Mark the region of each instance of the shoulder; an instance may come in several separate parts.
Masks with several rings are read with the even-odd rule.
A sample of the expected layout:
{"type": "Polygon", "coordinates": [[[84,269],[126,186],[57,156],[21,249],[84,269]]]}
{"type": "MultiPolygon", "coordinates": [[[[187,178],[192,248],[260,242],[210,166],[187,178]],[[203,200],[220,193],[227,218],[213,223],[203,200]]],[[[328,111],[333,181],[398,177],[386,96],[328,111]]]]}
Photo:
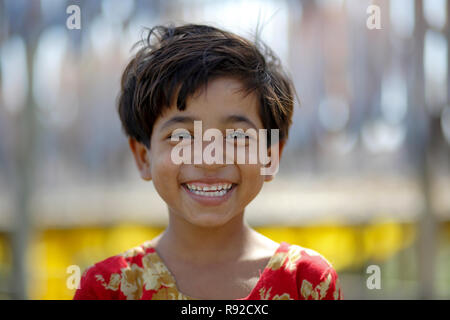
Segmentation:
{"type": "Polygon", "coordinates": [[[273,270],[282,267],[291,271],[299,270],[317,273],[327,269],[332,266],[331,263],[320,254],[314,250],[291,244],[284,242],[282,242],[272,258],[270,264],[273,270]]]}
{"type": "Polygon", "coordinates": [[[311,249],[299,247],[299,249],[302,253],[298,266],[297,280],[299,285],[300,295],[300,299],[311,300],[339,300],[343,299],[337,272],[329,261],[319,253],[311,249]]]}
{"type": "Polygon", "coordinates": [[[342,294],[337,273],[331,263],[323,256],[316,251],[296,245],[292,245],[285,242],[281,244],[279,249],[272,260],[270,266],[273,270],[280,268],[291,274],[295,274],[297,285],[299,298],[308,300],[312,299],[316,300],[321,299],[342,299],[342,294]]]}
{"type": "Polygon", "coordinates": [[[146,255],[154,252],[154,250],[147,242],[139,246],[130,249],[120,254],[108,258],[96,263],[85,269],[80,281],[80,285],[75,293],[74,298],[76,300],[107,299],[119,299],[124,298],[119,289],[123,278],[133,277],[132,273],[138,273],[142,269],[143,259],[146,255]]]}

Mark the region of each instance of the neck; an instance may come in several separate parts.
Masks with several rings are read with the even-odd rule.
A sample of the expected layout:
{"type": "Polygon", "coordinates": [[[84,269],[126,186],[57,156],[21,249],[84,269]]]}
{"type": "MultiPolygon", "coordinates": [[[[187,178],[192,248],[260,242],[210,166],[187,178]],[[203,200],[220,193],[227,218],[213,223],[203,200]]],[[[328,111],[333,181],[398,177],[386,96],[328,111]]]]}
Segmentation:
{"type": "Polygon", "coordinates": [[[244,255],[246,248],[245,244],[252,234],[251,228],[243,221],[243,212],[229,221],[224,225],[217,227],[203,227],[194,225],[179,217],[174,214],[169,214],[169,225],[158,240],[157,246],[163,251],[168,253],[172,256],[183,261],[201,264],[219,263],[226,261],[235,260],[244,255]]]}

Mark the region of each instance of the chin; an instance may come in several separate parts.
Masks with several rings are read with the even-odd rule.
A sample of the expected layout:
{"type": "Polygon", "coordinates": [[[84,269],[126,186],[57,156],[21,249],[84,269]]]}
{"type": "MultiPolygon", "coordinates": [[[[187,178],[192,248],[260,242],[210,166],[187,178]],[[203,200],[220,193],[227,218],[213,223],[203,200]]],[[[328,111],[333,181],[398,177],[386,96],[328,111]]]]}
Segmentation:
{"type": "Polygon", "coordinates": [[[197,213],[188,217],[187,221],[195,226],[212,228],[215,227],[220,227],[226,224],[231,220],[232,220],[233,216],[228,216],[225,214],[206,212],[199,214],[197,213]]]}

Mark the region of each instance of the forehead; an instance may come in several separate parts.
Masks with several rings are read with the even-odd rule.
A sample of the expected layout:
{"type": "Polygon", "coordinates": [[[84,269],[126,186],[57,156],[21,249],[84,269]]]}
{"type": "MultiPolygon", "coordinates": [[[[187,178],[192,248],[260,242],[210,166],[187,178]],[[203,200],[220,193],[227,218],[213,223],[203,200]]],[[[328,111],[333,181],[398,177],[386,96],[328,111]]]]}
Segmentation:
{"type": "Polygon", "coordinates": [[[226,77],[219,78],[210,80],[207,87],[199,89],[196,93],[187,100],[187,103],[191,102],[194,105],[214,102],[219,105],[228,103],[229,107],[238,106],[236,107],[256,104],[256,96],[254,92],[248,94],[245,92],[243,83],[237,79],[226,77]]]}
{"type": "Polygon", "coordinates": [[[182,111],[178,110],[175,105],[166,110],[156,122],[160,122],[177,114],[185,114],[205,121],[217,119],[225,119],[227,115],[233,114],[240,115],[250,118],[258,124],[262,126],[259,115],[259,103],[257,95],[255,92],[246,93],[242,82],[234,78],[226,77],[220,77],[209,81],[206,88],[202,87],[195,93],[186,99],[186,109],[182,111]]]}

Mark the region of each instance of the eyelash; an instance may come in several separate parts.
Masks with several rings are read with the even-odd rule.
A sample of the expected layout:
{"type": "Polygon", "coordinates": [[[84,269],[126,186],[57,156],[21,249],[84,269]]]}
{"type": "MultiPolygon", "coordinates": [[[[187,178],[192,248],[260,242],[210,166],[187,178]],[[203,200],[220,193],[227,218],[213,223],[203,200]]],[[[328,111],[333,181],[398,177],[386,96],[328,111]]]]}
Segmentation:
{"type": "Polygon", "coordinates": [[[250,138],[250,136],[244,133],[237,131],[236,133],[236,131],[230,134],[240,134],[241,136],[239,137],[235,136],[231,138],[234,140],[241,138],[246,138],[244,139],[249,140],[250,138]]]}
{"type": "MultiPolygon", "coordinates": [[[[170,134],[167,138],[167,139],[171,140],[173,136],[175,136],[174,134],[170,134]]],[[[182,136],[183,134],[187,135],[185,134],[189,134],[186,132],[181,133],[177,134],[178,136],[182,136]]],[[[190,132],[189,135],[189,139],[191,139],[193,136],[190,132]]],[[[185,139],[188,139],[183,137],[182,137],[183,141],[185,139]]]]}
{"type": "MultiPolygon", "coordinates": [[[[246,140],[250,140],[251,137],[247,135],[243,134],[243,136],[237,137],[239,136],[234,136],[229,138],[225,137],[226,140],[230,139],[235,140],[242,139],[240,138],[245,138],[246,140]]],[[[194,137],[190,134],[188,138],[181,135],[183,134],[179,134],[179,135],[183,140],[186,139],[191,139],[194,137]]],[[[173,136],[172,134],[167,137],[168,140],[171,140],[174,135],[173,136]]]]}

